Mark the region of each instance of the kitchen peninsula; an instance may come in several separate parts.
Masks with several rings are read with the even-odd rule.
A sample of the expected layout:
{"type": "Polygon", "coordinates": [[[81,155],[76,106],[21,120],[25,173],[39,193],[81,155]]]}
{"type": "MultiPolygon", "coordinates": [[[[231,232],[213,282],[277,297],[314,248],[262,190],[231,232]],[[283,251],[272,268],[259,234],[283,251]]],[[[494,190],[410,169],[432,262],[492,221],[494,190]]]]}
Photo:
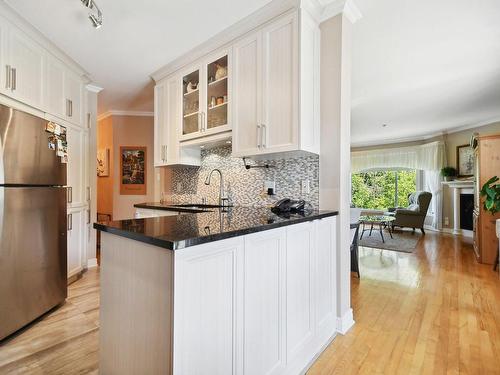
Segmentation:
{"type": "Polygon", "coordinates": [[[336,212],[311,210],[302,214],[276,215],[266,208],[179,207],[149,204],[147,208],[169,210],[176,215],[97,223],[93,226],[102,232],[100,331],[100,372],[107,374],[272,374],[296,374],[305,371],[336,334],[336,212]]]}

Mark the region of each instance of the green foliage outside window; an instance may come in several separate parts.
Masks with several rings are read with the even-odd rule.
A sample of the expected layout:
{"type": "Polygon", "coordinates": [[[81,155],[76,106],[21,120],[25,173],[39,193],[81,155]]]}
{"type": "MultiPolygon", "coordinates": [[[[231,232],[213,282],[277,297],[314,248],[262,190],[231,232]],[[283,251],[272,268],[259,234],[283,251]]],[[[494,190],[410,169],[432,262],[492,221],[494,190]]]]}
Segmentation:
{"type": "Polygon", "coordinates": [[[397,206],[403,207],[408,206],[408,195],[416,190],[416,170],[401,170],[399,171],[381,171],[352,174],[352,202],[355,207],[386,210],[384,209],[397,206]],[[396,200],[396,177],[397,179],[397,203],[396,200]]]}

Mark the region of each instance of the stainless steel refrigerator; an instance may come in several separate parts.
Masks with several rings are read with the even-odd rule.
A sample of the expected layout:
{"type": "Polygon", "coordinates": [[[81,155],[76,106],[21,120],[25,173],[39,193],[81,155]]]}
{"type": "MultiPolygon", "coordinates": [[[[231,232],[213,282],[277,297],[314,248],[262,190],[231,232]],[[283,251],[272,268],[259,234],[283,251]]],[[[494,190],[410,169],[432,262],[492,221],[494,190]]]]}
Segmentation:
{"type": "Polygon", "coordinates": [[[4,338],[64,301],[67,295],[67,244],[66,167],[50,142],[52,134],[46,131],[47,121],[24,112],[0,105],[0,339],[4,338]]]}

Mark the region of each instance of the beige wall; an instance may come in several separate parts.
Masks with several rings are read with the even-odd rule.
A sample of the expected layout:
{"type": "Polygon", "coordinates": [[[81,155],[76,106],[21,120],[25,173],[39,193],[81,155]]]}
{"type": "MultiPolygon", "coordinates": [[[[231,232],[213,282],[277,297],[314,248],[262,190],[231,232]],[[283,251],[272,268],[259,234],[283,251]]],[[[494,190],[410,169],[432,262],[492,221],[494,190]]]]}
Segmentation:
{"type": "MultiPolygon", "coordinates": [[[[497,122],[483,126],[458,132],[445,135],[444,138],[446,146],[448,165],[456,168],[456,147],[461,145],[468,144],[473,133],[478,133],[481,135],[500,134],[500,122],[497,122]]],[[[448,228],[453,228],[453,192],[451,188],[444,186],[443,197],[443,227],[448,228]],[[445,225],[446,221],[448,217],[448,225],[445,225]]]]}
{"type": "Polygon", "coordinates": [[[113,154],[113,126],[112,117],[108,117],[98,122],[97,139],[97,150],[106,149],[106,148],[110,150],[110,173],[108,177],[97,177],[97,210],[98,214],[106,214],[113,215],[113,158],[111,157],[113,154]]]}
{"type": "Polygon", "coordinates": [[[134,217],[135,209],[133,204],[154,200],[155,182],[153,163],[154,132],[153,117],[147,116],[111,116],[99,121],[98,132],[98,139],[102,139],[102,145],[107,144],[110,149],[110,178],[98,177],[98,212],[111,213],[114,220],[120,220],[134,217]],[[120,195],[120,146],[143,146],[147,147],[146,163],[147,163],[146,175],[147,185],[147,195],[120,195]]]}

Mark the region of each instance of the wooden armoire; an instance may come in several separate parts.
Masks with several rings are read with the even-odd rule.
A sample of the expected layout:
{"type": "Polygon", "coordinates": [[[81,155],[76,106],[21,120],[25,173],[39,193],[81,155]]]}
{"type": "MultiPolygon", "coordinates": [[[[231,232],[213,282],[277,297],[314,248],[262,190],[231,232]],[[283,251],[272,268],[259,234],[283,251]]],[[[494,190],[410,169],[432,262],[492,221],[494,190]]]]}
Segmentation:
{"type": "Polygon", "coordinates": [[[475,205],[473,219],[474,217],[474,226],[473,230],[474,234],[474,249],[477,260],[481,263],[492,264],[495,262],[498,252],[499,247],[495,227],[495,221],[500,218],[500,213],[493,215],[484,209],[483,204],[484,199],[480,195],[480,191],[482,187],[491,177],[496,176],[500,177],[500,134],[495,135],[481,136],[474,136],[471,143],[475,150],[475,189],[474,193],[475,205]]]}

